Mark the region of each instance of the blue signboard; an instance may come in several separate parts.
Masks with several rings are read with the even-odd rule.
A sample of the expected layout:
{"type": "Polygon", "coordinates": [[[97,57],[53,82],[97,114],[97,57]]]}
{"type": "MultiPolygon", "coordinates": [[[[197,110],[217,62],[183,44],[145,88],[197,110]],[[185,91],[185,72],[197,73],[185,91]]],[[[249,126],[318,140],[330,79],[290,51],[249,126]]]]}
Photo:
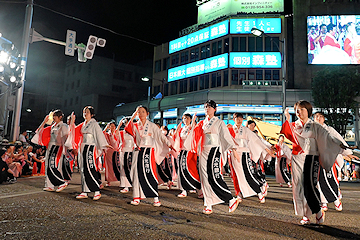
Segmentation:
{"type": "Polygon", "coordinates": [[[230,64],[229,64],[231,68],[281,68],[281,56],[280,52],[231,52],[230,55],[230,64]]]}
{"type": "Polygon", "coordinates": [[[173,81],[185,78],[186,76],[186,65],[181,65],[183,66],[176,67],[168,70],[168,82],[173,81]]]}
{"type": "Polygon", "coordinates": [[[219,37],[227,35],[229,32],[229,20],[225,20],[225,21],[218,23],[195,32],[169,42],[169,54],[182,50],[213,39],[219,38],[219,37]]]}
{"type": "Polygon", "coordinates": [[[247,18],[249,19],[231,19],[230,22],[230,34],[247,34],[251,33],[251,29],[254,27],[260,29],[266,33],[281,33],[281,19],[279,18],[255,18],[251,19],[247,18]]]}
{"type": "Polygon", "coordinates": [[[228,53],[227,53],[220,55],[206,59],[205,59],[184,65],[178,67],[172,68],[168,70],[168,82],[169,82],[190,77],[200,75],[206,73],[213,72],[219,70],[224,69],[228,67],[228,53]]]}
{"type": "Polygon", "coordinates": [[[207,73],[219,70],[224,69],[228,67],[228,54],[226,53],[224,54],[210,58],[204,60],[205,62],[205,73],[207,73]]]}

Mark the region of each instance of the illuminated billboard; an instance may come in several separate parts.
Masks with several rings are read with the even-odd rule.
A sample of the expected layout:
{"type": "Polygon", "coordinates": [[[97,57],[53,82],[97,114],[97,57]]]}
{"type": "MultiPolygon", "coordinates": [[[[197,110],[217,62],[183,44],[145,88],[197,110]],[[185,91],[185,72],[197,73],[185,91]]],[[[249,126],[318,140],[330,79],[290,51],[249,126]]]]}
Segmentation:
{"type": "Polygon", "coordinates": [[[214,20],[220,17],[226,16],[235,15],[239,13],[275,13],[284,12],[284,0],[213,0],[203,4],[198,7],[198,24],[203,24],[214,20]]]}
{"type": "Polygon", "coordinates": [[[188,48],[204,42],[224,36],[228,34],[229,32],[229,20],[224,21],[205,28],[190,34],[174,40],[169,42],[169,54],[188,48]]]}
{"type": "Polygon", "coordinates": [[[281,33],[281,18],[249,18],[245,19],[230,19],[230,28],[229,25],[229,20],[223,21],[192,33],[169,42],[169,54],[203,43],[210,40],[215,39],[229,34],[250,34],[252,27],[255,27],[264,31],[264,32],[269,34],[274,33],[281,33]]]}
{"type": "Polygon", "coordinates": [[[331,16],[307,16],[307,22],[308,30],[307,34],[308,52],[308,64],[360,64],[360,15],[333,15],[331,16]]]}
{"type": "Polygon", "coordinates": [[[263,30],[265,34],[266,33],[268,34],[275,33],[281,33],[281,18],[250,18],[252,19],[246,18],[248,19],[231,19],[230,22],[230,34],[250,34],[253,27],[263,30]]]}
{"type": "Polygon", "coordinates": [[[281,56],[280,52],[231,52],[230,54],[230,58],[229,62],[230,68],[281,68],[281,56]]]}
{"type": "Polygon", "coordinates": [[[184,65],[177,67],[169,69],[168,70],[168,82],[170,82],[198,75],[228,68],[228,53],[227,53],[220,55],[206,59],[205,59],[184,65]]]}

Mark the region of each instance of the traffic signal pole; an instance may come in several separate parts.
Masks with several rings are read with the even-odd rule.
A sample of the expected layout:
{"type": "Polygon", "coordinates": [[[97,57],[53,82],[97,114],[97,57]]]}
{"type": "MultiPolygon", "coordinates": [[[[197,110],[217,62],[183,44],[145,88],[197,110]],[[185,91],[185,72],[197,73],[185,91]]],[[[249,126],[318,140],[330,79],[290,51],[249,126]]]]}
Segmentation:
{"type": "Polygon", "coordinates": [[[28,0],[27,2],[26,13],[25,17],[23,33],[21,51],[21,68],[22,66],[21,82],[22,86],[17,90],[16,94],[16,98],[15,109],[13,113],[12,127],[11,136],[11,141],[16,141],[17,137],[20,132],[20,121],[23,97],[25,78],[27,64],[27,60],[29,45],[30,37],[29,39],[31,29],[33,13],[33,0],[28,0]]]}

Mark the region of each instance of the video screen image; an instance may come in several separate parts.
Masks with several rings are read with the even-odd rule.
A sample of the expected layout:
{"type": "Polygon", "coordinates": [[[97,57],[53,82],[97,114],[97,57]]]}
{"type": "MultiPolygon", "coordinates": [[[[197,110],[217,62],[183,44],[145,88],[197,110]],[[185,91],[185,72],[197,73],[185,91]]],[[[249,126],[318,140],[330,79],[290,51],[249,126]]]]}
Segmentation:
{"type": "Polygon", "coordinates": [[[335,15],[333,16],[308,16],[307,20],[308,36],[307,34],[308,52],[308,64],[360,64],[360,15],[335,15]]]}

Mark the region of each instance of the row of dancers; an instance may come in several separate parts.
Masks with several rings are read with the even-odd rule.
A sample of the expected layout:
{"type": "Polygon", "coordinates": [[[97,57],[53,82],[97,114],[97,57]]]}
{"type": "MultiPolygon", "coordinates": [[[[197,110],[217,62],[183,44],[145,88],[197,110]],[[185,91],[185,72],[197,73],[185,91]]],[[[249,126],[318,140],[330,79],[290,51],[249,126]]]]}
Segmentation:
{"type": "MultiPolygon", "coordinates": [[[[121,192],[126,193],[132,187],[132,205],[139,205],[142,199],[154,198],[153,206],[161,206],[158,191],[159,180],[169,182],[176,175],[181,192],[177,197],[186,197],[189,191],[197,191],[204,199],[203,214],[212,214],[214,204],[229,203],[229,212],[234,212],[242,199],[252,196],[258,196],[260,203],[265,203],[268,185],[266,181],[263,165],[264,161],[273,157],[276,151],[278,168],[277,181],[291,186],[287,165],[291,160],[294,207],[296,215],[302,215],[301,224],[308,224],[310,215],[316,213],[317,224],[324,222],[325,214],[321,203],[332,202],[332,199],[324,199],[327,194],[325,187],[320,187],[318,175],[323,171],[325,181],[339,154],[352,155],[348,152],[344,153],[342,149],[346,147],[346,143],[342,142],[322,126],[310,120],[312,109],[311,104],[305,101],[298,102],[294,107],[298,120],[291,124],[288,109],[286,113],[287,121],[283,124],[282,132],[293,144],[293,150],[288,149],[284,143],[284,136],[279,137],[279,143],[274,147],[254,133],[255,122],[248,120],[248,127],[242,126],[243,118],[242,113],[235,113],[233,117],[235,124],[227,127],[224,122],[215,116],[216,104],[212,99],[204,103],[205,119],[196,124],[196,115],[184,114],[183,119],[184,128],[180,124],[172,136],[165,136],[159,127],[147,119],[149,114],[148,109],[140,105],[130,119],[122,119],[117,129],[115,124],[111,124],[103,132],[94,118],[94,109],[88,105],[83,111],[84,122],[75,127],[75,114],[71,115],[69,127],[62,122],[62,112],[58,109],[54,114],[54,122],[50,127],[44,128],[47,117],[38,129],[32,141],[38,144],[47,146],[46,161],[46,177],[44,191],[62,191],[69,183],[63,178],[67,171],[66,165],[77,155],[81,174],[82,192],[75,198],[79,199],[88,198],[88,193],[94,192],[93,200],[100,199],[101,178],[98,158],[105,152],[106,182],[120,181],[121,192]],[[222,175],[222,167],[228,161],[235,190],[235,196],[233,196],[222,175]],[[120,131],[121,124],[125,124],[124,130],[120,131]],[[175,174],[170,171],[176,169],[175,174]]],[[[339,188],[327,183],[330,192],[339,188]]],[[[341,194],[337,194],[335,201],[341,199],[341,194]]]]}

